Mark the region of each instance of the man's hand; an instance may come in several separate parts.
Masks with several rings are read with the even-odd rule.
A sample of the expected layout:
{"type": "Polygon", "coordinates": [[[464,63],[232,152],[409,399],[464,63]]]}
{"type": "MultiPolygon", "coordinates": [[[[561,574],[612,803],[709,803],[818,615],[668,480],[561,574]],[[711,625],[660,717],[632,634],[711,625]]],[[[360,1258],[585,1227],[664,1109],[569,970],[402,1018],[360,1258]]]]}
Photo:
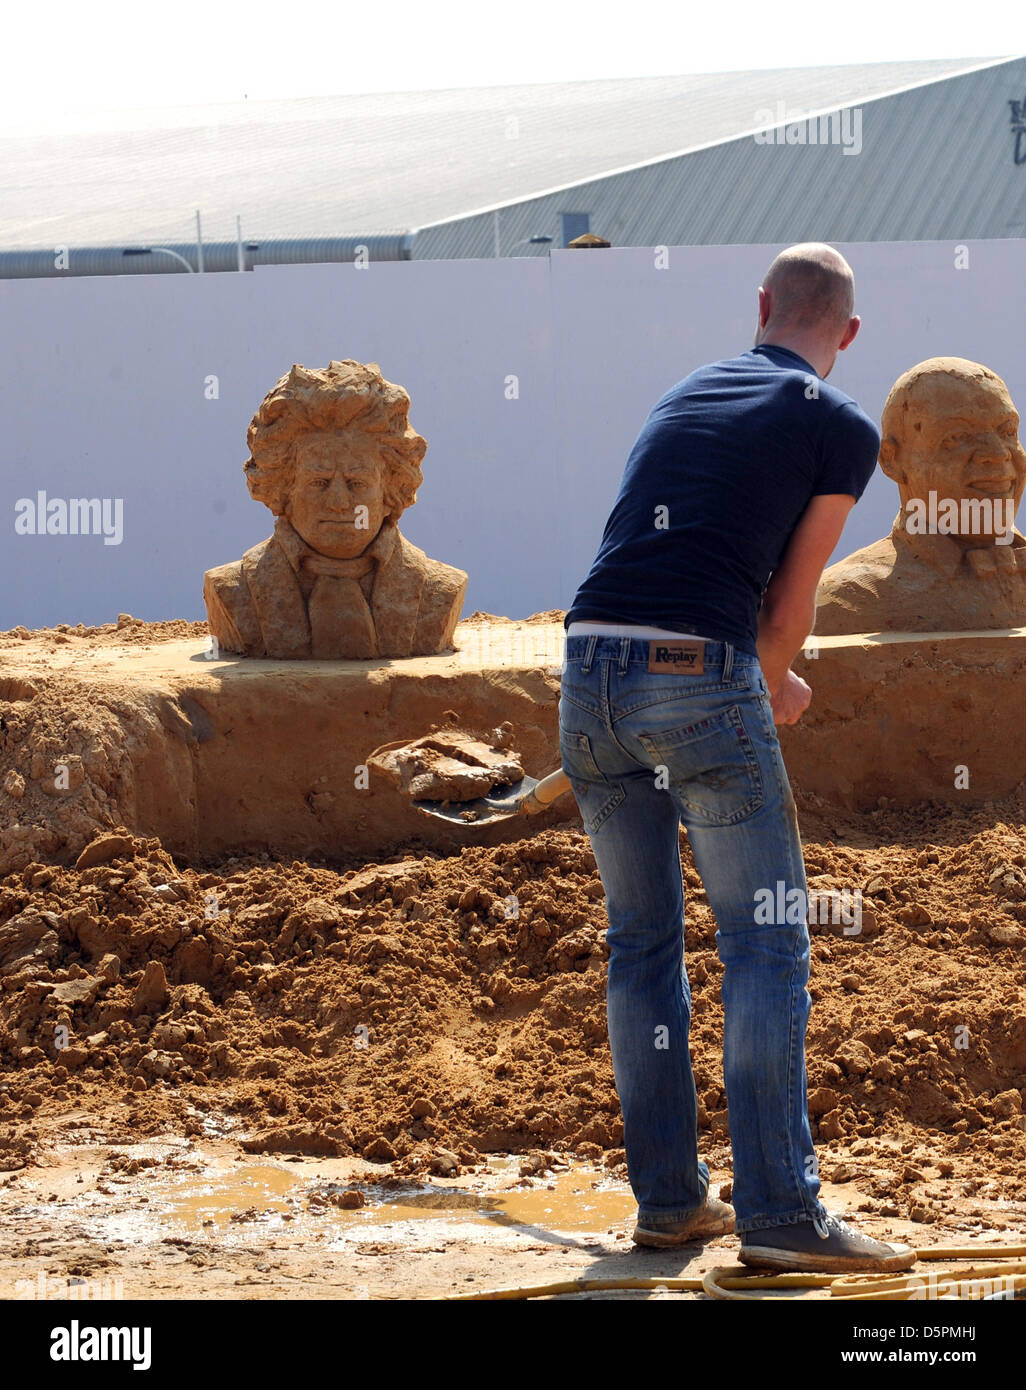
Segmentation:
{"type": "Polygon", "coordinates": [[[811,701],[811,687],[789,668],[782,683],[775,694],[771,694],[771,706],[775,724],[786,724],[791,725],[796,724],[811,701]]]}

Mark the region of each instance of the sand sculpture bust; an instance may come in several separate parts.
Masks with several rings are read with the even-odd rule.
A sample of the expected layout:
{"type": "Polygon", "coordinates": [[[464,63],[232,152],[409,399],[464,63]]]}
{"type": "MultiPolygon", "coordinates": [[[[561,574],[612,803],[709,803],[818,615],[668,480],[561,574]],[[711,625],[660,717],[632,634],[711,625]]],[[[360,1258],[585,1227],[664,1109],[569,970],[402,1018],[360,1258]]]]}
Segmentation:
{"type": "Polygon", "coordinates": [[[274,534],[233,562],[207,571],[203,585],[208,621],[220,649],[255,657],[298,659],[401,657],[434,654],[448,648],[461,610],[468,574],[432,559],[402,536],[397,525],[404,510],[415,502],[427,442],[408,425],[409,397],[402,387],[384,380],[377,364],[345,359],[316,370],[297,365],[268,393],[251,421],[247,435],[250,456],[243,468],[252,498],[266,504],[275,516],[274,534]]]}
{"type": "Polygon", "coordinates": [[[889,631],[958,631],[1026,626],[1026,539],[1013,526],[1026,483],[1026,454],[1018,438],[1019,417],[1003,379],[985,366],[957,357],[935,357],[917,364],[898,379],[887,397],[881,423],[880,467],[898,486],[901,505],[889,536],[852,554],[825,571],[817,594],[816,635],[889,631]]]}

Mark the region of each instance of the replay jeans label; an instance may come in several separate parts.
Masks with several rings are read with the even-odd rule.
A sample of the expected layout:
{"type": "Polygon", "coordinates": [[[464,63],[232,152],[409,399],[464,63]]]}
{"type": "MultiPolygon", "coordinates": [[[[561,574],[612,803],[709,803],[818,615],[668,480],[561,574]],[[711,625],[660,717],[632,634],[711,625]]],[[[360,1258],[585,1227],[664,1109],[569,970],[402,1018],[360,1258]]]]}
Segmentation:
{"type": "Polygon", "coordinates": [[[677,674],[704,674],[705,669],[704,658],[706,644],[702,641],[657,641],[650,641],[649,648],[648,671],[655,674],[670,672],[677,674]]]}

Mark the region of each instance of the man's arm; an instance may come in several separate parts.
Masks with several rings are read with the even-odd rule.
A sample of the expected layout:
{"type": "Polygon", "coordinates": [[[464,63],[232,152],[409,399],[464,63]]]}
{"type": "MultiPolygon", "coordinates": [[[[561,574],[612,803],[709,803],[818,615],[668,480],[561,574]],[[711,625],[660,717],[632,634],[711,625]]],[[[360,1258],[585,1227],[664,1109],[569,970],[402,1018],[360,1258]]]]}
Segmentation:
{"type": "Polygon", "coordinates": [[[759,616],[758,649],[761,666],[775,707],[779,705],[785,717],[776,722],[794,723],[808,703],[807,697],[801,702],[801,686],[807,693],[808,687],[788,668],[814,627],[816,607],[816,590],[827,560],[839,541],[845,521],[855,502],[854,496],[847,494],[825,494],[812,497],[795,528],[779,566],[773,573],[765,591],[759,616]]]}

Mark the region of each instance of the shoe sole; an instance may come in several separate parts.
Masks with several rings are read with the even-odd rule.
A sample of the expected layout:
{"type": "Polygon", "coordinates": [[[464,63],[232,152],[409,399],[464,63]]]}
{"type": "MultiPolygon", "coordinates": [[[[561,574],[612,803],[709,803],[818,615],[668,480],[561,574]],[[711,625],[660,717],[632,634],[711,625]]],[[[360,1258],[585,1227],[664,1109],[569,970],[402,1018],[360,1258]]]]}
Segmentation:
{"type": "Polygon", "coordinates": [[[732,1234],[734,1229],[733,1218],[717,1222],[712,1222],[689,1229],[686,1233],[664,1233],[650,1228],[636,1227],[632,1238],[635,1244],[656,1248],[665,1248],[694,1243],[726,1234],[732,1234]]]}
{"type": "Polygon", "coordinates": [[[917,1262],[917,1253],[910,1247],[899,1247],[892,1255],[876,1257],[864,1256],[820,1256],[770,1247],[748,1246],[741,1249],[738,1258],[742,1264],[781,1272],[844,1273],[901,1271],[912,1267],[917,1262]]]}

